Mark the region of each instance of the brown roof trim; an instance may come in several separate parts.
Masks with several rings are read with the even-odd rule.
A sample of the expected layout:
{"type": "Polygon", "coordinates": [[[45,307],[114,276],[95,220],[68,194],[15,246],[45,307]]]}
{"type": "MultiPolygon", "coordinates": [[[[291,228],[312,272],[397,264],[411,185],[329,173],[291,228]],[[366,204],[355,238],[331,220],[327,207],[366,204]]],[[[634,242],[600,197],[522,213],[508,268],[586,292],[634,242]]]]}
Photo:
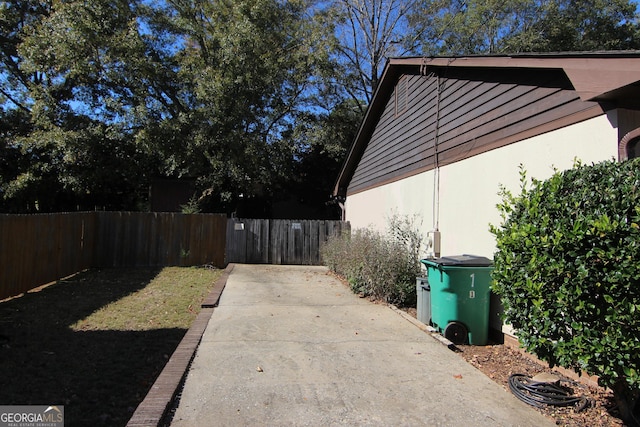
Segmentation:
{"type": "Polygon", "coordinates": [[[520,68],[530,68],[563,69],[582,100],[586,101],[593,100],[617,89],[640,81],[640,52],[622,54],[618,53],[564,54],[472,57],[392,58],[388,61],[388,66],[406,65],[427,67],[469,67],[520,68]]]}
{"type": "Polygon", "coordinates": [[[333,193],[334,196],[346,196],[347,188],[369,140],[392,92],[398,76],[407,71],[428,73],[429,68],[458,67],[496,68],[562,69],[583,101],[609,102],[617,96],[621,88],[633,86],[637,90],[640,85],[640,51],[617,52],[563,53],[539,54],[451,57],[416,57],[390,58],[385,66],[380,81],[336,182],[333,193]]]}

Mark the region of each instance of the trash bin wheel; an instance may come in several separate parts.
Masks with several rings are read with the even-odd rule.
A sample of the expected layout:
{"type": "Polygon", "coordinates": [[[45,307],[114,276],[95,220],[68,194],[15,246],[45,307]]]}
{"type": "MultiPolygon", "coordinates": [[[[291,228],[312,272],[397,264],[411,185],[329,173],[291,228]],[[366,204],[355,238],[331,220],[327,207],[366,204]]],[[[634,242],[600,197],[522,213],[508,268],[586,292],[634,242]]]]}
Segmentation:
{"type": "Polygon", "coordinates": [[[457,345],[462,345],[468,343],[468,330],[466,326],[460,322],[455,321],[448,323],[444,330],[444,335],[448,340],[457,345]]]}

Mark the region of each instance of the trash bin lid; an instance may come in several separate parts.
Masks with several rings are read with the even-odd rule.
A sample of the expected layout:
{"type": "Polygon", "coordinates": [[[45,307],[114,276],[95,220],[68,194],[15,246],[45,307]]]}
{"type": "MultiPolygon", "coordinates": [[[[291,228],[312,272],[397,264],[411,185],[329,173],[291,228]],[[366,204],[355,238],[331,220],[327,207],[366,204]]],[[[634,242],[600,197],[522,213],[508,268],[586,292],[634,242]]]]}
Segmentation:
{"type": "Polygon", "coordinates": [[[488,267],[493,265],[493,261],[485,257],[466,254],[461,255],[453,256],[446,256],[433,260],[422,260],[423,263],[436,264],[443,266],[451,266],[474,267],[488,267]]]}

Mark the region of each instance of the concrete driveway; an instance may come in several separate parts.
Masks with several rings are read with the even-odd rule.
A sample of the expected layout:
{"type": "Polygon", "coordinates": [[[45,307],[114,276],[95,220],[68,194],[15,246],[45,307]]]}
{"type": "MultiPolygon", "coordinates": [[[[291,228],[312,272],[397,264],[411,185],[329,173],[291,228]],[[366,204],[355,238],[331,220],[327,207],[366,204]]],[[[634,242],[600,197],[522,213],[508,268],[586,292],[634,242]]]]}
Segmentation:
{"type": "Polygon", "coordinates": [[[257,265],[236,265],[227,281],[218,306],[213,312],[188,374],[172,426],[415,426],[553,426],[553,422],[520,401],[445,346],[385,305],[375,304],[354,295],[324,267],[257,265]]]}

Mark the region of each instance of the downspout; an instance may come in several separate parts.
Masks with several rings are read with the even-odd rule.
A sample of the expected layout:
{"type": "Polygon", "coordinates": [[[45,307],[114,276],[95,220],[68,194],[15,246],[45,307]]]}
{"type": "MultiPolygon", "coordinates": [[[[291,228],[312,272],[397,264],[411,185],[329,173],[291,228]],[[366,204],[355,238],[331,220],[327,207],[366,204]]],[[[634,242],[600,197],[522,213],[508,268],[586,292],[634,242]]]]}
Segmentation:
{"type": "Polygon", "coordinates": [[[435,165],[434,172],[434,200],[433,205],[434,231],[439,232],[440,197],[440,177],[439,154],[438,150],[439,136],[440,105],[441,91],[440,76],[436,75],[437,92],[436,107],[436,121],[435,126],[434,149],[434,161],[435,165]]]}
{"type": "Polygon", "coordinates": [[[441,246],[441,237],[439,229],[440,201],[440,171],[438,145],[439,141],[440,102],[441,100],[441,83],[439,74],[433,72],[427,73],[427,58],[425,58],[420,73],[428,78],[436,77],[436,111],[435,124],[434,147],[434,173],[432,210],[433,220],[433,229],[427,235],[427,248],[428,256],[436,258],[440,256],[441,246]]]}

